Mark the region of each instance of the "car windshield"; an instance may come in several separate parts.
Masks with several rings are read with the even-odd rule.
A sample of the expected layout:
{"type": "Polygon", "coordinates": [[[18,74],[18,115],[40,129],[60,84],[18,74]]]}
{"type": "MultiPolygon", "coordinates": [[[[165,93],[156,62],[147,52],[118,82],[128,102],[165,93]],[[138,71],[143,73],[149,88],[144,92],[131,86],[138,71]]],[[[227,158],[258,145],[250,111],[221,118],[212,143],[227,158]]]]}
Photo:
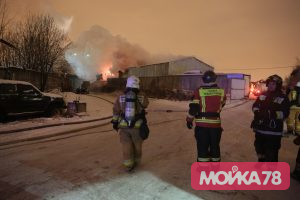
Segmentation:
{"type": "Polygon", "coordinates": [[[12,84],[0,84],[0,94],[16,94],[16,85],[12,84]]]}
{"type": "Polygon", "coordinates": [[[20,94],[33,94],[37,95],[41,93],[35,89],[35,88],[30,85],[23,85],[19,84],[18,86],[18,90],[20,94]]]}

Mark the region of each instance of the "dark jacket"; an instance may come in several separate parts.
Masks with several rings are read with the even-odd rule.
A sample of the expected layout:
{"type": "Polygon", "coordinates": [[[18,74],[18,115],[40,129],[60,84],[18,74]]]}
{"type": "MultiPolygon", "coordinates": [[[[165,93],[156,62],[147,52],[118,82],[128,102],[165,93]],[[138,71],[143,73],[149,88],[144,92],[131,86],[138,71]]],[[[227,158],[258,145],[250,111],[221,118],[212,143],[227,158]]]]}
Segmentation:
{"type": "Polygon", "coordinates": [[[275,135],[282,135],[283,131],[283,122],[289,116],[290,103],[286,95],[281,91],[270,92],[268,91],[261,94],[257,99],[253,105],[252,109],[254,113],[254,119],[251,125],[254,131],[262,134],[275,135]]]}

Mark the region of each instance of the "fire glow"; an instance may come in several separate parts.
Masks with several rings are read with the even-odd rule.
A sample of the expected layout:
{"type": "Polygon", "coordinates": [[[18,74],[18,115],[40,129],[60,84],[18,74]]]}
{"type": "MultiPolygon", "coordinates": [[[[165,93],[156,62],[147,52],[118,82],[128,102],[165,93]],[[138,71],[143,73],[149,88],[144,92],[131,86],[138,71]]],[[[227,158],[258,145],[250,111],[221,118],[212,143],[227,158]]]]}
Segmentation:
{"type": "Polygon", "coordinates": [[[115,76],[111,71],[112,65],[110,64],[103,64],[105,65],[100,65],[102,66],[98,69],[98,73],[101,74],[102,74],[103,81],[104,79],[105,81],[109,78],[115,77],[115,76]]]}

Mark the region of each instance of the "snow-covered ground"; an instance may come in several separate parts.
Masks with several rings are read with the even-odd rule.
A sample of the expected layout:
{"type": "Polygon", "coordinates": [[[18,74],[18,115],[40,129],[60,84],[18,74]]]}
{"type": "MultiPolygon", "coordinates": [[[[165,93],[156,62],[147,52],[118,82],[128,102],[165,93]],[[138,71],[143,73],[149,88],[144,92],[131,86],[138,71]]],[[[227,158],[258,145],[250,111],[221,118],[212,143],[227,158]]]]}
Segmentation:
{"type": "MultiPolygon", "coordinates": [[[[54,138],[49,141],[43,141],[32,144],[0,150],[0,193],[4,198],[19,199],[112,199],[116,200],[131,199],[165,199],[169,200],[180,199],[238,200],[243,199],[252,200],[267,199],[279,200],[283,199],[296,200],[300,199],[300,184],[292,179],[290,187],[287,191],[196,191],[191,188],[190,173],[192,163],[196,160],[196,147],[193,130],[187,129],[185,122],[186,112],[180,112],[188,107],[188,102],[180,102],[152,99],[150,102],[149,111],[147,116],[150,129],[150,137],[144,142],[142,164],[133,174],[125,173],[121,166],[122,158],[122,152],[118,134],[112,128],[110,124],[102,127],[86,130],[73,134],[72,137],[54,138]],[[167,109],[175,109],[179,112],[166,112],[167,109]]],[[[237,107],[230,105],[221,114],[224,131],[222,135],[221,146],[222,161],[227,162],[232,161],[247,162],[253,162],[257,160],[253,144],[255,136],[249,126],[253,117],[251,109],[253,101],[249,101],[237,107]]],[[[292,137],[282,139],[282,146],[280,150],[279,160],[290,164],[292,171],[295,165],[295,160],[298,149],[292,142],[292,137]]]]}
{"type": "Polygon", "coordinates": [[[80,102],[85,102],[87,105],[87,110],[86,114],[90,117],[99,117],[108,116],[112,114],[112,109],[111,104],[110,104],[107,102],[97,98],[90,96],[82,94],[77,94],[69,92],[63,93],[63,95],[66,102],[74,102],[72,101],[77,100],[80,102]]]}
{"type": "MultiPolygon", "coordinates": [[[[120,93],[104,94],[95,94],[87,95],[77,94],[69,92],[62,93],[56,92],[58,94],[63,96],[66,102],[71,102],[75,101],[84,102],[87,104],[87,112],[78,114],[70,118],[61,116],[48,118],[44,117],[28,119],[24,120],[19,120],[6,123],[2,123],[0,127],[0,132],[11,131],[46,125],[53,125],[63,123],[75,122],[79,122],[96,119],[113,115],[112,114],[112,104],[92,96],[98,96],[108,100],[114,103],[116,96],[120,93]]],[[[150,106],[148,109],[149,112],[163,111],[168,110],[184,112],[187,112],[189,101],[172,101],[160,99],[154,99],[150,98],[150,106]]],[[[225,108],[241,103],[244,100],[233,100],[231,101],[227,101],[225,108]]]]}
{"type": "MultiPolygon", "coordinates": [[[[75,100],[79,100],[81,102],[87,102],[87,113],[72,117],[72,118],[59,117],[51,118],[36,118],[25,120],[11,122],[4,124],[0,125],[0,132],[11,131],[10,133],[0,134],[0,145],[25,141],[33,139],[37,139],[43,137],[49,137],[55,135],[69,133],[76,130],[91,127],[105,123],[111,120],[108,120],[68,125],[68,123],[73,122],[85,122],[103,117],[112,116],[112,104],[111,104],[93,96],[97,96],[106,99],[113,102],[118,94],[117,93],[107,94],[91,94],[91,96],[83,95],[79,95],[72,93],[65,93],[62,94],[67,102],[71,102],[75,100]],[[40,127],[49,126],[41,129],[33,129],[36,127],[40,127]],[[64,124],[59,126],[51,126],[54,125],[58,125],[60,124],[64,124]],[[26,129],[19,131],[15,130],[26,129]],[[34,130],[27,130],[31,128],[34,130]]],[[[158,113],[175,112],[185,114],[187,111],[189,101],[172,101],[161,99],[154,99],[150,98],[150,105],[147,109],[148,113],[158,113]]],[[[243,100],[236,100],[228,102],[224,109],[225,109],[247,102],[243,100]]],[[[160,118],[158,120],[154,120],[153,123],[159,122],[160,118]]]]}

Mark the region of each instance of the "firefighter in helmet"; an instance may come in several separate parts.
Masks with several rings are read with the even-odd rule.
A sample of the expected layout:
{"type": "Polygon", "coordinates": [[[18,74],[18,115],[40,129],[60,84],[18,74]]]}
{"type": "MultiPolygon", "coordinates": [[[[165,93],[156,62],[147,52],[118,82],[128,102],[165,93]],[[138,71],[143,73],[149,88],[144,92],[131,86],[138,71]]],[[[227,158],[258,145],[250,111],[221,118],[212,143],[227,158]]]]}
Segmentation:
{"type": "Polygon", "coordinates": [[[288,118],[287,119],[287,126],[288,132],[293,133],[291,134],[300,133],[300,122],[299,118],[300,112],[300,80],[290,92],[289,91],[288,97],[290,101],[291,106],[290,109],[290,114],[288,118]]]}
{"type": "Polygon", "coordinates": [[[255,133],[255,140],[254,144],[258,159],[259,162],[278,162],[278,156],[279,150],[281,146],[281,140],[283,132],[283,124],[284,120],[288,117],[289,113],[289,108],[290,104],[288,99],[286,95],[282,92],[282,78],[277,75],[271,75],[266,81],[267,91],[262,93],[257,99],[253,105],[252,109],[254,113],[254,119],[251,124],[252,129],[255,133]]]}
{"type": "MultiPolygon", "coordinates": [[[[290,109],[290,113],[288,118],[287,121],[287,126],[288,132],[297,136],[294,140],[294,144],[299,145],[300,145],[300,81],[297,82],[297,83],[292,89],[289,93],[288,96],[291,105],[290,109]]],[[[294,170],[291,176],[297,180],[300,181],[300,146],[299,148],[296,160],[296,165],[294,170]]]]}
{"type": "Polygon", "coordinates": [[[220,162],[221,158],[219,145],[221,137],[222,129],[221,124],[220,113],[226,101],[226,97],[223,89],[219,88],[215,82],[217,78],[216,74],[212,71],[206,71],[202,78],[204,84],[195,91],[192,101],[189,105],[189,110],[188,115],[186,119],[186,124],[188,129],[192,129],[194,119],[196,124],[195,131],[195,136],[197,143],[197,149],[198,153],[197,160],[199,162],[220,162]]]}
{"type": "Polygon", "coordinates": [[[113,117],[112,121],[113,127],[119,134],[122,146],[123,156],[123,164],[125,168],[129,171],[131,170],[140,163],[142,154],[142,144],[144,137],[142,128],[146,122],[145,113],[145,109],[149,103],[148,98],[144,95],[139,94],[139,85],[140,79],[134,76],[130,76],[127,80],[126,88],[124,94],[119,96],[116,100],[113,107],[113,117]]]}

